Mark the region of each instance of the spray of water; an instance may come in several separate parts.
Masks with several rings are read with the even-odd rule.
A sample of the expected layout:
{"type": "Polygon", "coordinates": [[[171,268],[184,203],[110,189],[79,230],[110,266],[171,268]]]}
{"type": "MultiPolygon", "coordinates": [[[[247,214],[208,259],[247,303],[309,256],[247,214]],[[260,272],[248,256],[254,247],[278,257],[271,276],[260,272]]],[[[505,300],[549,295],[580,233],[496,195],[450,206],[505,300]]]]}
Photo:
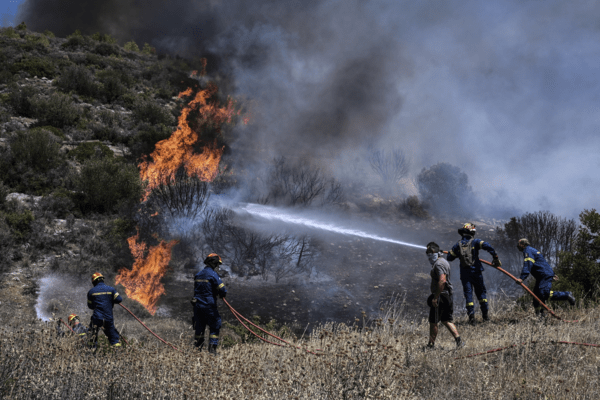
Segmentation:
{"type": "Polygon", "coordinates": [[[254,204],[245,204],[239,209],[252,215],[271,220],[278,220],[287,223],[300,225],[345,235],[349,235],[397,244],[422,249],[427,247],[380,236],[359,230],[341,227],[333,224],[315,220],[295,215],[273,207],[265,206],[254,204]]]}

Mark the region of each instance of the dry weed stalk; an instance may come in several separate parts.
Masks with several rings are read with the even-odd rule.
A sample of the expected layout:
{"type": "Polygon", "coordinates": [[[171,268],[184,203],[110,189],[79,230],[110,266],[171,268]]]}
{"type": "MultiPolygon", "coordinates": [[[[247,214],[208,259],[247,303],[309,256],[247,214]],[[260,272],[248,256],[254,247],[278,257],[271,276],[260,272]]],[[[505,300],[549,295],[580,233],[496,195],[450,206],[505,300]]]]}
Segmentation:
{"type": "Polygon", "coordinates": [[[551,343],[559,340],[600,343],[599,309],[572,310],[570,317],[583,320],[581,324],[568,324],[554,320],[538,321],[531,312],[515,309],[510,305],[496,305],[492,323],[471,328],[463,321],[458,322],[461,335],[467,342],[467,348],[455,350],[453,339],[445,332],[440,335],[437,352],[423,352],[422,347],[427,339],[427,321],[409,321],[398,311],[401,302],[396,300],[384,307],[381,314],[362,326],[327,324],[315,329],[307,339],[293,341],[303,349],[281,348],[259,343],[240,344],[221,349],[218,358],[199,352],[192,346],[191,332],[184,323],[166,318],[150,319],[150,326],[184,352],[178,353],[132,328],[127,331],[136,344],[132,347],[116,351],[102,349],[96,353],[83,347],[75,337],[56,338],[54,326],[38,322],[23,326],[4,325],[0,332],[0,398],[22,399],[37,398],[126,398],[163,399],[208,397],[246,399],[330,399],[385,398],[396,399],[453,398],[468,399],[565,398],[594,399],[598,397],[600,385],[598,372],[599,349],[551,343]],[[518,343],[522,345],[493,354],[457,360],[457,357],[518,343]],[[322,349],[324,354],[317,357],[305,352],[304,348],[311,350],[322,349]]]}

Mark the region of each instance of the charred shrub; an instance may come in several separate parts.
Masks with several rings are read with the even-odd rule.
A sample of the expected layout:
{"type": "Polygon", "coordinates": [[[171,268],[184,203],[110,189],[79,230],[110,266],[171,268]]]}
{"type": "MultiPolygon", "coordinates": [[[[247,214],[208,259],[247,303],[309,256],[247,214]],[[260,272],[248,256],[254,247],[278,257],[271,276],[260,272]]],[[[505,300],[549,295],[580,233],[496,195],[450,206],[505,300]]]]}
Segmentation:
{"type": "Polygon", "coordinates": [[[122,206],[130,206],[138,202],[142,195],[142,186],[137,168],[133,165],[124,163],[120,160],[106,157],[101,159],[93,158],[83,163],[80,174],[75,178],[75,186],[78,193],[75,197],[75,202],[82,212],[87,213],[96,212],[100,213],[113,212],[122,206]]]}
{"type": "Polygon", "coordinates": [[[266,179],[267,191],[267,195],[260,198],[258,201],[264,204],[269,203],[282,204],[294,206],[309,206],[316,200],[320,200],[321,205],[336,204],[343,202],[343,192],[340,184],[333,179],[328,179],[319,168],[306,164],[289,164],[283,156],[274,160],[266,179]]]}
{"type": "Polygon", "coordinates": [[[162,181],[166,182],[158,186],[153,190],[150,199],[158,205],[162,209],[166,211],[173,217],[184,217],[189,219],[194,218],[204,211],[209,195],[209,184],[196,177],[189,177],[184,170],[179,169],[174,179],[167,178],[162,181]]]}
{"type": "Polygon", "coordinates": [[[96,96],[99,90],[98,84],[95,82],[93,74],[85,67],[76,65],[71,65],[63,70],[60,77],[56,80],[56,84],[62,91],[67,92],[73,91],[83,96],[87,96],[92,97],[96,96]]]}
{"type": "Polygon", "coordinates": [[[431,205],[432,209],[439,213],[456,216],[471,215],[477,210],[477,204],[471,187],[468,183],[468,176],[457,167],[446,163],[439,163],[432,166],[428,169],[424,168],[417,178],[417,185],[421,199],[431,205]]]}
{"type": "Polygon", "coordinates": [[[402,150],[398,149],[387,151],[383,149],[372,151],[369,157],[369,162],[372,169],[382,180],[384,184],[388,185],[395,184],[407,175],[409,171],[410,163],[407,157],[402,150]]]}
{"type": "Polygon", "coordinates": [[[399,209],[407,214],[421,219],[425,219],[429,218],[429,214],[426,209],[426,205],[419,200],[418,196],[414,195],[415,196],[410,196],[400,203],[399,209]]]}

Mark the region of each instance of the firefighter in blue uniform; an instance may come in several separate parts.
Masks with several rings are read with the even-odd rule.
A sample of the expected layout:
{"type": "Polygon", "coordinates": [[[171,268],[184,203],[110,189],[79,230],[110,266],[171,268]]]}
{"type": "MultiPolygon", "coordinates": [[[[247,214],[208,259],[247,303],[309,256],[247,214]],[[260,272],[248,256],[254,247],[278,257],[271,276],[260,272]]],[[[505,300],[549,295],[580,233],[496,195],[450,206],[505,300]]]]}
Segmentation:
{"type": "Polygon", "coordinates": [[[97,345],[99,328],[103,328],[111,346],[116,347],[121,346],[119,339],[119,334],[114,326],[113,309],[114,304],[122,303],[122,298],[114,288],[109,286],[104,283],[104,277],[99,273],[92,274],[92,282],[94,286],[87,294],[88,304],[88,308],[93,310],[90,324],[93,340],[93,346],[97,345]]]}
{"type": "MultiPolygon", "coordinates": [[[[522,272],[517,282],[522,283],[531,274],[536,280],[533,292],[542,302],[547,303],[548,300],[557,301],[567,300],[571,305],[575,305],[575,298],[571,292],[551,291],[552,281],[556,279],[554,272],[541,253],[530,245],[529,241],[523,238],[519,240],[517,247],[523,254],[524,260],[522,272]]],[[[544,313],[544,309],[540,303],[534,299],[533,304],[536,314],[542,316],[544,313]]]]}
{"type": "Polygon", "coordinates": [[[209,327],[209,340],[208,351],[212,354],[216,355],[216,349],[218,345],[220,329],[222,321],[217,308],[217,296],[225,299],[227,292],[221,279],[215,271],[223,261],[217,253],[210,253],[204,261],[206,267],[195,275],[194,282],[194,298],[192,301],[194,308],[195,345],[201,350],[204,344],[204,332],[207,324],[209,327]]]}
{"type": "Polygon", "coordinates": [[[462,236],[461,240],[452,247],[447,256],[447,261],[452,261],[459,257],[460,261],[460,278],[462,283],[468,317],[471,324],[475,324],[475,319],[473,295],[473,289],[479,301],[482,317],[484,321],[489,321],[487,293],[482,273],[484,269],[479,257],[479,250],[483,249],[490,253],[493,258],[492,264],[496,267],[500,267],[501,263],[495,250],[489,243],[482,240],[474,238],[476,231],[476,226],[471,223],[465,223],[462,227],[458,229],[458,233],[462,236]]]}
{"type": "Polygon", "coordinates": [[[88,332],[88,328],[86,327],[82,324],[80,322],[79,316],[75,314],[72,314],[68,316],[68,321],[69,325],[75,334],[79,336],[81,338],[85,338],[88,332]]]}

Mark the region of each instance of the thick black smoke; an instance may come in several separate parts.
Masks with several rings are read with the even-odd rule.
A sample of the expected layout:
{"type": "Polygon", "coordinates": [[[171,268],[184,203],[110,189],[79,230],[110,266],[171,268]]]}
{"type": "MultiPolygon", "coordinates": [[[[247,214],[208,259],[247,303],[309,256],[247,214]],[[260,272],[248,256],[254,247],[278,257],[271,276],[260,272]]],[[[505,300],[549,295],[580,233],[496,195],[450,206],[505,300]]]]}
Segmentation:
{"type": "Polygon", "coordinates": [[[115,1],[27,0],[17,19],[36,31],[50,30],[63,37],[78,29],[87,34],[98,31],[116,36],[121,41],[148,42],[163,53],[209,56],[209,66],[233,79],[234,94],[248,98],[253,124],[241,130],[233,149],[260,148],[262,160],[281,155],[320,158],[339,169],[364,162],[368,148],[402,148],[413,158],[413,173],[438,162],[447,162],[465,170],[476,193],[530,211],[545,209],[570,217],[600,201],[600,166],[598,124],[600,120],[600,75],[597,70],[600,63],[600,6],[594,2],[518,1],[310,0],[115,1]]]}

